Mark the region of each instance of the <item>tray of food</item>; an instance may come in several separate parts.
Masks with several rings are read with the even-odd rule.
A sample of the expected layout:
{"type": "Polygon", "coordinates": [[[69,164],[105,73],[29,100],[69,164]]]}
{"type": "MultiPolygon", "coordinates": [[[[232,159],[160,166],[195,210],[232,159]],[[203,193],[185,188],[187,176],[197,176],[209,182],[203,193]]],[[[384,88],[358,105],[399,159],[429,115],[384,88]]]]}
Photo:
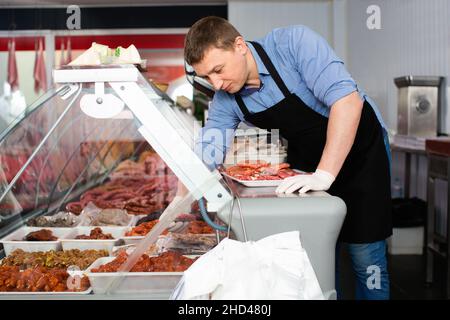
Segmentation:
{"type": "Polygon", "coordinates": [[[63,250],[79,249],[80,250],[106,250],[111,255],[113,247],[120,241],[120,239],[124,234],[126,227],[90,227],[80,226],[73,229],[71,233],[66,238],[61,240],[63,250]]]}
{"type": "Polygon", "coordinates": [[[56,251],[52,250],[48,251],[26,252],[21,249],[17,249],[0,261],[0,266],[16,266],[20,268],[20,270],[37,267],[44,267],[50,269],[66,269],[70,267],[76,267],[81,270],[85,270],[96,260],[103,257],[106,257],[110,254],[105,250],[80,250],[76,249],[65,251],[56,251]]]}
{"type": "Polygon", "coordinates": [[[114,280],[116,285],[110,293],[116,294],[147,293],[159,293],[170,294],[179,282],[185,270],[189,268],[195,261],[195,258],[184,256],[175,252],[166,252],[156,256],[150,256],[143,254],[131,271],[126,273],[118,273],[117,271],[121,265],[125,262],[128,256],[125,252],[121,252],[117,257],[113,257],[101,258],[96,261],[85,271],[95,294],[104,294],[114,280]]]}
{"type": "Polygon", "coordinates": [[[22,270],[17,266],[0,266],[0,295],[75,295],[80,295],[89,294],[92,290],[88,277],[83,275],[81,271],[68,271],[64,269],[49,269],[45,267],[35,267],[22,270]]]}
{"type": "Polygon", "coordinates": [[[227,168],[221,172],[223,175],[248,187],[276,187],[286,178],[301,174],[309,174],[299,170],[291,169],[289,164],[285,163],[276,164],[272,165],[264,161],[246,161],[238,163],[238,164],[227,168]]]}
{"type": "MultiPolygon", "coordinates": [[[[169,232],[191,234],[214,234],[214,229],[207,224],[206,222],[198,220],[193,221],[174,221],[167,230],[163,231],[161,235],[162,236],[166,235],[169,232]]],[[[125,244],[136,244],[145,237],[156,224],[159,220],[152,220],[154,221],[144,222],[137,226],[127,228],[123,237],[122,238],[125,244]]]]}
{"type": "Polygon", "coordinates": [[[124,242],[126,245],[139,243],[138,242],[141,240],[146,236],[158,222],[160,220],[151,220],[153,221],[144,222],[137,226],[127,228],[124,234],[121,238],[124,242]]]}
{"type": "Polygon", "coordinates": [[[13,251],[17,249],[21,249],[27,252],[46,251],[53,250],[57,251],[61,249],[61,244],[60,240],[68,236],[73,230],[69,228],[51,228],[31,227],[23,226],[0,240],[4,248],[5,254],[8,255],[13,251]]]}
{"type": "Polygon", "coordinates": [[[61,211],[54,215],[50,216],[40,216],[31,219],[26,222],[27,226],[34,227],[61,227],[70,228],[78,226],[81,222],[81,217],[73,214],[73,213],[61,211]]]}

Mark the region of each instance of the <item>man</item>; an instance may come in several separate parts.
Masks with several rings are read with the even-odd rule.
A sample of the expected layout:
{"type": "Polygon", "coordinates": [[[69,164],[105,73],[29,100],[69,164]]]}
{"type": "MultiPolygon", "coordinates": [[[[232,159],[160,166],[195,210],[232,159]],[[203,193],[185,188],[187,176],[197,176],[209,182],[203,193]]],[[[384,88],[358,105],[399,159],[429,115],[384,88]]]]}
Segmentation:
{"type": "Polygon", "coordinates": [[[188,32],[185,43],[185,61],[194,68],[196,75],[207,80],[216,90],[205,126],[202,130],[203,139],[198,142],[198,148],[203,150],[203,160],[214,165],[221,164],[232,137],[225,130],[235,129],[241,121],[265,129],[279,129],[281,134],[288,142],[288,162],[291,166],[314,174],[286,178],[277,189],[278,193],[306,192],[310,190],[324,190],[343,199],[347,206],[347,214],[337,243],[348,248],[356,278],[356,299],[389,299],[389,283],[386,260],[385,239],[392,234],[391,217],[389,155],[387,135],[380,115],[374,104],[364,93],[360,91],[341,61],[323,38],[304,26],[295,26],[275,29],[265,37],[255,42],[246,42],[237,30],[224,19],[216,17],[206,17],[195,23],[188,32]],[[208,131],[214,129],[222,130],[225,139],[223,143],[216,140],[207,141],[208,131]],[[211,158],[211,149],[215,149],[215,156],[211,158]]]}

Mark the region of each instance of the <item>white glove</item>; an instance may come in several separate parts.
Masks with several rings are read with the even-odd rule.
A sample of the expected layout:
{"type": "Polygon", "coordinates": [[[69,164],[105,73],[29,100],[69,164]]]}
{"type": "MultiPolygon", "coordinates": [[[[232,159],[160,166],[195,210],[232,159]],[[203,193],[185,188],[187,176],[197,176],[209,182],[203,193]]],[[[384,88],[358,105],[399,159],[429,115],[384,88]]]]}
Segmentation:
{"type": "Polygon", "coordinates": [[[323,170],[317,169],[313,174],[309,175],[298,175],[284,179],[282,183],[278,187],[276,190],[277,193],[292,193],[297,190],[300,189],[299,193],[305,193],[310,190],[319,191],[324,191],[328,190],[335,179],[333,175],[323,170]]]}

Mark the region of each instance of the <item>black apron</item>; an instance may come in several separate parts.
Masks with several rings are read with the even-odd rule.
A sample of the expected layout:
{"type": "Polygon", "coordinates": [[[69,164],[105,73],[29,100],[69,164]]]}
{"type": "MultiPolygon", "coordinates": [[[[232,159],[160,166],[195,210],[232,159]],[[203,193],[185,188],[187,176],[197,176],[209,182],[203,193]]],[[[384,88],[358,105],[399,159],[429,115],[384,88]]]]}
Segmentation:
{"type": "MultiPolygon", "coordinates": [[[[360,121],[354,143],[344,163],[342,168],[328,192],[333,195],[343,199],[347,207],[347,213],[339,237],[339,241],[351,243],[369,243],[385,239],[392,234],[390,182],[390,173],[389,162],[383,136],[383,130],[372,107],[366,100],[363,107],[360,121]]],[[[259,43],[251,42],[272,77],[284,96],[283,100],[262,112],[250,113],[239,94],[234,95],[237,102],[246,120],[255,126],[265,129],[279,129],[281,136],[288,140],[287,162],[294,168],[309,172],[314,172],[319,164],[326,141],[328,118],[318,113],[309,107],[296,95],[290,92],[284,83],[267,54],[259,43]]]]}

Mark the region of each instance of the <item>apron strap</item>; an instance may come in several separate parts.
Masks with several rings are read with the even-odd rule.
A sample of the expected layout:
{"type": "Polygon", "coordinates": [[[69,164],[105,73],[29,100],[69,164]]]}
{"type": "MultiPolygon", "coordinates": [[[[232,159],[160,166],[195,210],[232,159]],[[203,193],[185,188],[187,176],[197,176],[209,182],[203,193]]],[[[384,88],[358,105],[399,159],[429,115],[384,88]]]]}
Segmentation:
{"type": "Polygon", "coordinates": [[[250,113],[247,108],[244,102],[243,101],[242,97],[238,94],[234,94],[235,99],[239,107],[243,114],[245,119],[247,119],[249,115],[250,117],[250,113]]]}
{"type": "Polygon", "coordinates": [[[256,42],[250,41],[249,41],[254,47],[259,56],[273,78],[278,87],[284,95],[286,97],[287,97],[291,94],[289,90],[281,78],[275,67],[266,52],[260,44],[256,42]]]}

